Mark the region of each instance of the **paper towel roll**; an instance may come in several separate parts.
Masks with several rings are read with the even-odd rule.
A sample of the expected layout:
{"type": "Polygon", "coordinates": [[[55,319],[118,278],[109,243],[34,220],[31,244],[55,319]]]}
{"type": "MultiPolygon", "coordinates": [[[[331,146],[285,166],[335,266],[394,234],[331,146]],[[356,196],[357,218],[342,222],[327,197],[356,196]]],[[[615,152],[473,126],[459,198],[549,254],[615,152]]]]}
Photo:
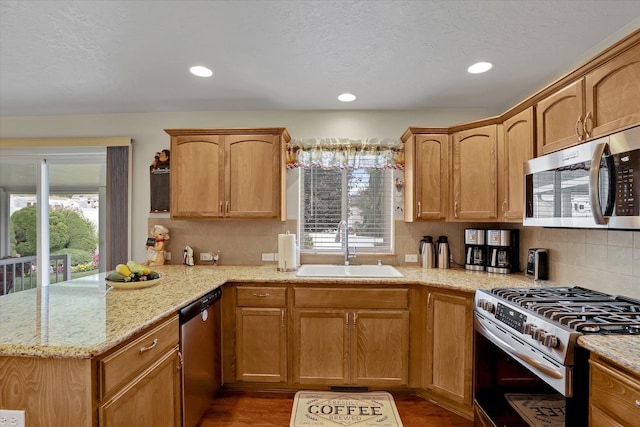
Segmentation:
{"type": "Polygon", "coordinates": [[[278,234],[278,271],[293,271],[297,269],[296,256],[296,234],[278,234]]]}

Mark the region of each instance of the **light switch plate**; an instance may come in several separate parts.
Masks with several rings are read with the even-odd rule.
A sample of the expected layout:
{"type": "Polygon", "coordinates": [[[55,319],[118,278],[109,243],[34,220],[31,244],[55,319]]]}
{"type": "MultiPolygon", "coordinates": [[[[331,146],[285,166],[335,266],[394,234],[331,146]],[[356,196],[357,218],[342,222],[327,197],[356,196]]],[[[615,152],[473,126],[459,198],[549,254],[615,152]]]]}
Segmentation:
{"type": "Polygon", "coordinates": [[[169,261],[170,259],[171,261],[171,252],[166,252],[165,250],[165,260],[169,261]]]}
{"type": "Polygon", "coordinates": [[[213,255],[210,253],[206,252],[202,252],[201,254],[200,252],[200,261],[212,261],[213,259],[213,255]]]}
{"type": "Polygon", "coordinates": [[[272,253],[262,253],[262,261],[274,261],[274,254],[272,253]]]}
{"type": "Polygon", "coordinates": [[[25,411],[21,410],[10,410],[0,409],[0,427],[25,427],[25,411]]]}
{"type": "Polygon", "coordinates": [[[412,263],[417,263],[418,261],[418,255],[416,254],[405,254],[405,262],[409,263],[414,262],[412,263]]]}

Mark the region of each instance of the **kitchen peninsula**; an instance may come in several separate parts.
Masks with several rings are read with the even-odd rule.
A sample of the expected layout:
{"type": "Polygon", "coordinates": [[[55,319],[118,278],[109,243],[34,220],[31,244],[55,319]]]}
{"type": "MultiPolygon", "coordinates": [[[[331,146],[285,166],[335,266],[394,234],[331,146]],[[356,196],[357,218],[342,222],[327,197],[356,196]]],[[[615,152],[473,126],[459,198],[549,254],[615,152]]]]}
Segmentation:
{"type": "MultiPolygon", "coordinates": [[[[404,277],[389,279],[298,278],[295,273],[277,272],[275,266],[251,267],[241,266],[207,267],[167,266],[156,268],[164,277],[158,285],[138,290],[110,289],[104,282],[104,273],[51,286],[47,289],[20,292],[0,298],[0,370],[3,374],[0,396],[3,408],[25,409],[31,426],[44,425],[56,416],[60,426],[73,419],[79,426],[116,425],[119,402],[131,401],[131,391],[144,387],[144,380],[175,392],[177,372],[180,362],[177,352],[178,327],[176,312],[212,289],[223,286],[223,372],[225,385],[258,388],[266,383],[242,379],[241,372],[235,372],[235,339],[231,336],[236,320],[236,308],[241,311],[241,296],[236,289],[270,288],[279,290],[285,299],[277,323],[282,322],[289,340],[285,350],[284,377],[270,384],[270,388],[305,388],[308,384],[295,373],[301,371],[294,352],[294,312],[300,311],[294,305],[295,297],[311,289],[349,291],[370,290],[406,290],[406,309],[409,322],[408,377],[389,385],[381,382],[362,380],[346,380],[350,384],[362,382],[371,387],[413,391],[467,417],[471,417],[470,371],[453,386],[444,393],[440,384],[427,384],[429,368],[437,360],[422,357],[428,348],[426,336],[427,305],[445,302],[441,307],[456,306],[451,302],[460,302],[458,313],[470,312],[475,290],[505,287],[558,286],[553,282],[533,282],[520,275],[492,275],[456,269],[444,270],[397,267],[404,277]],[[157,356],[138,366],[129,362],[136,370],[112,380],[116,367],[118,372],[127,367],[127,349],[135,347],[135,352],[152,344],[158,338],[157,356]],[[131,387],[132,378],[148,377],[131,387]],[[174,381],[173,389],[165,384],[174,381]]],[[[588,349],[636,374],[640,373],[639,338],[635,336],[620,337],[586,336],[580,339],[588,349]]],[[[471,334],[471,316],[454,320],[471,334]]],[[[165,423],[179,416],[179,408],[172,408],[165,423]]],[[[470,357],[472,348],[465,345],[461,360],[470,357]]],[[[175,396],[166,396],[170,403],[175,396]]]]}

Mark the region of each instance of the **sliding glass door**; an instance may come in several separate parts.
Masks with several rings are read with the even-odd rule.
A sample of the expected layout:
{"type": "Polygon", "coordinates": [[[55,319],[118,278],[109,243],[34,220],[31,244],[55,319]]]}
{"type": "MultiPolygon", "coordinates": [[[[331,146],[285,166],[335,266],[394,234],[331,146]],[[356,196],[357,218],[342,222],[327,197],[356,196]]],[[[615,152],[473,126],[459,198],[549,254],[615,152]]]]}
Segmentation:
{"type": "Polygon", "coordinates": [[[3,149],[0,156],[0,259],[0,294],[9,293],[64,280],[105,270],[105,264],[100,255],[105,252],[105,219],[107,177],[106,166],[106,147],[55,147],[57,148],[3,149]]]}

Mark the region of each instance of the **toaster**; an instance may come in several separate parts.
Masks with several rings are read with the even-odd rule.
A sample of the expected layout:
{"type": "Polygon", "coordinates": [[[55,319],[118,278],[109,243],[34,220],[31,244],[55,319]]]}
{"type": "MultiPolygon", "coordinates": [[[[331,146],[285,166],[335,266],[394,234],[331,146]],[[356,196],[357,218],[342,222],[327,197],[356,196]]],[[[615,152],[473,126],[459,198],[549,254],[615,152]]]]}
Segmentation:
{"type": "Polygon", "coordinates": [[[547,249],[537,248],[532,248],[528,250],[526,273],[526,277],[530,277],[536,280],[549,280],[548,253],[547,249]]]}

